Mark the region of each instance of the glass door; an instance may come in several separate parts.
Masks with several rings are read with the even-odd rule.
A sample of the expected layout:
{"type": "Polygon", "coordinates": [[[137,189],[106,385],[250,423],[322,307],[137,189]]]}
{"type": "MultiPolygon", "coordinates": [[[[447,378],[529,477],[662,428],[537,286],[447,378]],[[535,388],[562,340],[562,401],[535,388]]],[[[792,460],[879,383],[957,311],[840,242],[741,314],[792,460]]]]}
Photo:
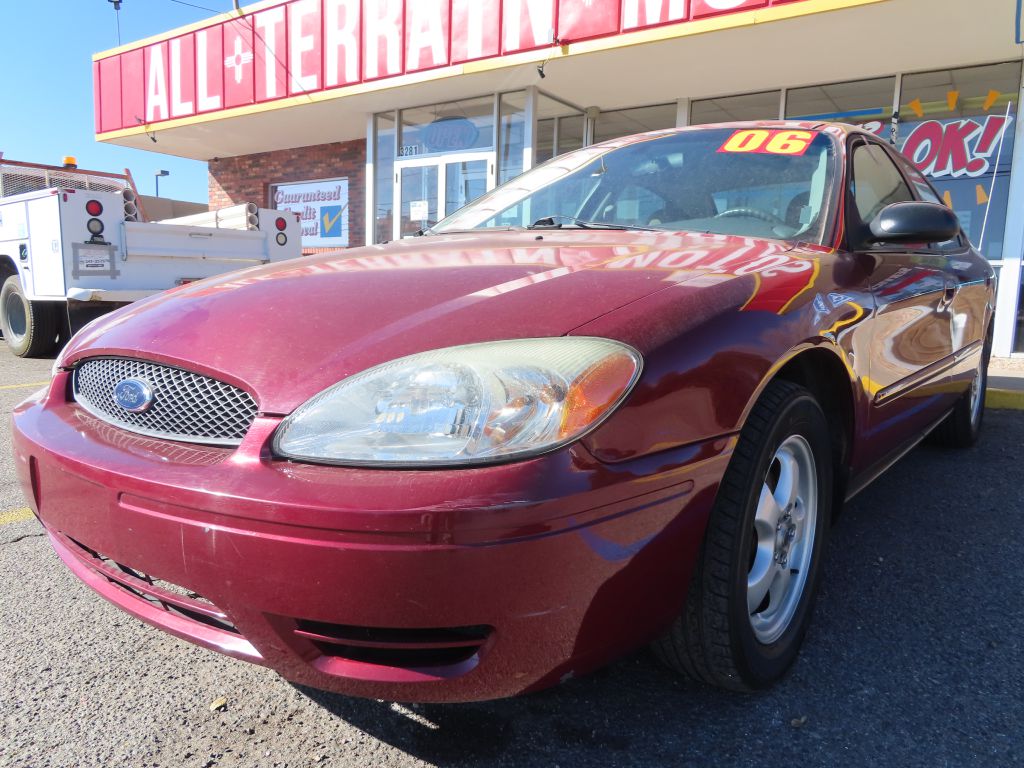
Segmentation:
{"type": "Polygon", "coordinates": [[[445,179],[444,212],[445,218],[484,194],[492,187],[489,170],[491,164],[488,159],[475,159],[473,160],[461,160],[446,163],[444,173],[445,179]]]}
{"type": "Polygon", "coordinates": [[[495,184],[495,160],[493,152],[478,153],[462,153],[438,157],[409,159],[396,162],[394,199],[399,201],[399,213],[394,222],[394,238],[398,239],[415,235],[419,231],[425,229],[491,190],[495,184]]]}
{"type": "Polygon", "coordinates": [[[397,228],[395,234],[396,239],[411,236],[437,222],[439,187],[438,182],[439,168],[436,164],[406,166],[397,169],[397,176],[400,193],[395,196],[400,202],[400,214],[395,223],[397,228]]]}

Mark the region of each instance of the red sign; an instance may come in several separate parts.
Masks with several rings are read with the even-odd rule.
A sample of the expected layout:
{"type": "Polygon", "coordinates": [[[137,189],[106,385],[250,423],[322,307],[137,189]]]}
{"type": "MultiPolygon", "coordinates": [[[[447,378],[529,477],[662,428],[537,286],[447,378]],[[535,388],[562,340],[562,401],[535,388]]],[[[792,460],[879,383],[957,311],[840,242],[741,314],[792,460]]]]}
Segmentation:
{"type": "Polygon", "coordinates": [[[717,152],[721,153],[754,154],[770,154],[794,156],[803,156],[817,135],[814,131],[795,130],[743,129],[734,132],[717,152]]]}
{"type": "Polygon", "coordinates": [[[684,23],[702,18],[807,0],[293,0],[155,43],[105,57],[94,64],[96,131],[102,133],[264,102],[451,65],[601,37],[609,37],[659,25],[684,23]]]}
{"type": "Polygon", "coordinates": [[[500,0],[452,0],[451,53],[451,63],[459,63],[497,56],[500,52],[500,24],[501,26],[500,0]]]}
{"type": "MultiPolygon", "coordinates": [[[[987,175],[994,164],[1012,119],[1001,114],[982,117],[944,121],[930,120],[919,123],[911,130],[903,144],[902,150],[914,163],[922,173],[934,179],[967,177],[976,178],[987,175]]],[[[1001,160],[1007,163],[1010,158],[1004,155],[1001,160]]]]}
{"type": "MultiPolygon", "coordinates": [[[[615,34],[619,31],[622,8],[622,0],[593,0],[589,3],[581,3],[576,0],[559,0],[558,7],[559,42],[571,42],[579,40],[615,34]]],[[[638,6],[639,0],[627,0],[625,5],[638,6]]]]}
{"type": "Polygon", "coordinates": [[[622,7],[622,30],[626,31],[675,22],[686,21],[689,17],[689,0],[623,0],[622,7]]]}
{"type": "MultiPolygon", "coordinates": [[[[991,172],[998,158],[1001,172],[1006,172],[1011,161],[1013,138],[1012,124],[1015,117],[1007,115],[992,114],[967,118],[935,119],[902,123],[899,130],[900,149],[923,174],[934,180],[944,179],[975,178],[985,176],[991,172]]],[[[883,138],[892,130],[890,121],[872,121],[859,126],[863,129],[883,138]]]]}
{"type": "Polygon", "coordinates": [[[768,0],[691,0],[691,18],[697,18],[764,7],[769,4],[768,0]]]}

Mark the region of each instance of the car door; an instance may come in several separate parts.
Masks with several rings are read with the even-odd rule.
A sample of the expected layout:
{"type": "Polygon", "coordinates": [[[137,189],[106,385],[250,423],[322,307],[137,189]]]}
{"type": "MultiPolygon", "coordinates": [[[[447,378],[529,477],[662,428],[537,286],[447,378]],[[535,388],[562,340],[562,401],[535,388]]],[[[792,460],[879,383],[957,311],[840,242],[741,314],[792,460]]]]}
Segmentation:
{"type": "Polygon", "coordinates": [[[874,455],[884,455],[914,440],[949,408],[953,400],[946,384],[954,352],[951,309],[959,286],[951,272],[947,255],[927,244],[897,245],[870,243],[869,223],[889,204],[917,199],[886,146],[866,137],[855,137],[850,145],[847,217],[848,245],[868,264],[870,287],[875,304],[868,341],[868,391],[871,399],[869,436],[875,445],[874,455]]]}
{"type": "MultiPolygon", "coordinates": [[[[953,352],[958,361],[963,358],[964,362],[957,374],[964,388],[970,384],[981,348],[985,340],[990,311],[991,287],[994,281],[994,274],[987,260],[975,250],[965,234],[946,242],[928,245],[934,255],[943,257],[947,273],[956,284],[955,296],[948,308],[950,319],[953,352]]],[[[945,204],[920,171],[901,155],[897,155],[897,161],[914,191],[921,200],[938,204],[945,204]]]]}

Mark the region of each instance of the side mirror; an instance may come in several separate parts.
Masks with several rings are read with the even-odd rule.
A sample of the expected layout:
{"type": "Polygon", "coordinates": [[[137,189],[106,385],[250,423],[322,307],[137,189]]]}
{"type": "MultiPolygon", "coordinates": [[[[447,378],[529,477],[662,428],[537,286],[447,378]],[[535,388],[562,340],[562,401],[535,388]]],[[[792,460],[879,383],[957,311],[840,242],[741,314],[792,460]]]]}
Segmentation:
{"type": "Polygon", "coordinates": [[[926,202],[898,202],[886,206],[869,225],[873,241],[888,243],[935,243],[948,241],[956,237],[960,231],[960,223],[955,213],[944,205],[926,202]]]}

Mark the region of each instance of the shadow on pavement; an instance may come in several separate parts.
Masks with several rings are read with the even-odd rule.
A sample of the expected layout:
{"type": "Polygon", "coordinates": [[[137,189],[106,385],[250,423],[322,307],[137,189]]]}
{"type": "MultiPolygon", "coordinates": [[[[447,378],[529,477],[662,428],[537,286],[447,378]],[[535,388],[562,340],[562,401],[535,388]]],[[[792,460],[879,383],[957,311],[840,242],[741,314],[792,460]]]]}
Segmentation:
{"type": "Polygon", "coordinates": [[[592,675],[537,694],[509,700],[459,705],[398,705],[300,689],[312,701],[366,733],[430,764],[447,765],[577,766],[582,765],[859,765],[1024,765],[1024,699],[1020,669],[1024,660],[1024,614],[1019,607],[1024,585],[1019,553],[1024,550],[1021,445],[1024,441],[1024,413],[990,413],[982,443],[962,453],[919,447],[849,505],[833,529],[823,585],[803,652],[788,677],[774,689],[757,695],[728,694],[682,682],[641,651],[592,675]]]}

